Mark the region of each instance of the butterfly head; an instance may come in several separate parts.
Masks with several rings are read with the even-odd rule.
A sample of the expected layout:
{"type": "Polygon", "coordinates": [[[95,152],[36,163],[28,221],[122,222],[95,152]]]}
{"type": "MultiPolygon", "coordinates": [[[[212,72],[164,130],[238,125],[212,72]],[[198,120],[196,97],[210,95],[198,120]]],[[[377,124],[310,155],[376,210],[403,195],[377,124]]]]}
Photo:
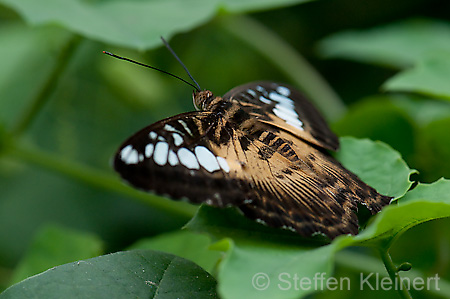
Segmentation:
{"type": "Polygon", "coordinates": [[[194,91],[193,94],[193,102],[196,109],[197,110],[206,110],[206,108],[211,102],[215,97],[214,96],[212,92],[208,90],[202,90],[200,91],[194,91]]]}

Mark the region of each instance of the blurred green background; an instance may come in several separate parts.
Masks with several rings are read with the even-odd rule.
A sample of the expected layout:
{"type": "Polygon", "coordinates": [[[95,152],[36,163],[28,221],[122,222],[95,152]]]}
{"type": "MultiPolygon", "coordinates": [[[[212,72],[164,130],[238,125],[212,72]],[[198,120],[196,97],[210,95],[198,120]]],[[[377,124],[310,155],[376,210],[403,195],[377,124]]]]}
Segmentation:
{"type": "MultiPolygon", "coordinates": [[[[39,8],[31,1],[2,1],[0,7],[0,290],[9,284],[15,268],[24,256],[38,231],[50,223],[97,236],[101,245],[86,255],[120,250],[142,238],[178,229],[190,219],[196,209],[184,203],[174,203],[163,198],[134,191],[121,183],[110,167],[111,158],[122,141],[137,130],[160,119],[193,109],[190,87],[168,76],[102,55],[103,49],[143,62],[186,78],[182,68],[158,40],[160,35],[165,36],[201,86],[221,95],[237,85],[257,80],[269,80],[289,83],[304,89],[324,113],[338,136],[348,135],[384,141],[400,152],[410,167],[420,171],[415,180],[431,182],[441,177],[450,177],[450,90],[450,20],[450,2],[433,0],[335,0],[306,2],[285,0],[281,6],[272,1],[243,1],[241,7],[222,5],[208,11],[204,1],[186,1],[183,6],[175,1],[166,9],[171,17],[135,14],[125,8],[115,27],[103,19],[114,7],[84,14],[68,4],[78,2],[66,0],[68,6],[62,8],[50,1],[40,1],[39,8]],[[311,65],[305,72],[290,62],[285,49],[304,57],[311,65]],[[326,82],[313,87],[312,69],[316,70],[326,82]],[[320,96],[328,87],[338,95],[320,96]],[[92,20],[97,21],[94,28],[87,27],[92,20]],[[396,77],[401,70],[406,77],[396,77]]],[[[425,273],[438,273],[449,278],[450,222],[446,219],[428,223],[412,229],[399,239],[392,250],[394,258],[410,262],[425,273]]],[[[80,1],[80,4],[101,7],[109,1],[80,1]]],[[[343,294],[335,292],[336,297],[361,295],[357,290],[343,294]]],[[[338,274],[349,270],[338,264],[338,274]]],[[[375,298],[381,294],[374,292],[363,295],[375,298]]],[[[394,291],[383,295],[397,297],[394,291]]],[[[139,7],[144,1],[132,1],[139,7]]],[[[328,292],[317,297],[333,295],[328,292]]]]}

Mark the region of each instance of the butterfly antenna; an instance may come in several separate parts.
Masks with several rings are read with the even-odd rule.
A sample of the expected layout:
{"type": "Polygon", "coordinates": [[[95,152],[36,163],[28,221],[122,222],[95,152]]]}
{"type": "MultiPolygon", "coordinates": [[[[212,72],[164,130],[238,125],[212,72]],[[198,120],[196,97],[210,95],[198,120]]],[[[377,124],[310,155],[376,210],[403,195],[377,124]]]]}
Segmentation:
{"type": "MultiPolygon", "coordinates": [[[[183,82],[189,85],[198,91],[200,91],[200,88],[196,81],[194,79],[193,81],[197,84],[195,85],[185,80],[184,79],[173,74],[155,67],[148,65],[139,62],[125,57],[119,56],[115,54],[105,51],[103,51],[103,53],[118,59],[126,61],[145,67],[152,69],[171,76],[182,81],[183,82]]],[[[192,78],[189,73],[188,73],[191,78],[192,79],[192,78]]]]}
{"type": "Polygon", "coordinates": [[[181,60],[176,54],[174,51],[166,41],[163,37],[160,37],[166,47],[176,59],[181,65],[184,69],[190,78],[195,84],[197,86],[197,90],[200,91],[201,89],[198,83],[197,82],[190,73],[186,66],[185,66],[181,60]]]}

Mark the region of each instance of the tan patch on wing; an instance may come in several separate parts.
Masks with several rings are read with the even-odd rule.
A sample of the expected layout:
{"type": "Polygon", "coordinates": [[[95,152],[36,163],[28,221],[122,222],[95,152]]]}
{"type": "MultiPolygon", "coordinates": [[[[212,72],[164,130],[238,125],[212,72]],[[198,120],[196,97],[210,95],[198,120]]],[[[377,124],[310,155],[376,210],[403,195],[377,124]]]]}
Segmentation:
{"type": "Polygon", "coordinates": [[[300,140],[292,139],[289,134],[279,131],[269,143],[262,141],[267,139],[267,135],[263,133],[258,140],[254,140],[245,151],[239,150],[239,143],[234,142],[238,152],[245,153],[245,163],[241,165],[242,171],[235,172],[240,179],[248,182],[245,204],[239,207],[244,213],[248,217],[275,227],[280,227],[293,230],[302,235],[309,236],[315,233],[322,233],[332,238],[340,234],[358,234],[357,203],[367,204],[372,213],[379,211],[381,207],[389,203],[389,198],[378,194],[375,190],[364,183],[355,175],[347,170],[330,156],[300,140]],[[268,147],[271,151],[264,160],[261,156],[261,149],[268,147]]]}

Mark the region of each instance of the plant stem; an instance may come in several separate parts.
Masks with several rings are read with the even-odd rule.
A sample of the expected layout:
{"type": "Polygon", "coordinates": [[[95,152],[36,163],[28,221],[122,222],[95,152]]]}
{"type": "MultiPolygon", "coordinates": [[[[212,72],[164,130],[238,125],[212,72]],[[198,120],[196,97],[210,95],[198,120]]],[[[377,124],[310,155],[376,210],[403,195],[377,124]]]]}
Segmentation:
{"type": "Polygon", "coordinates": [[[17,122],[13,126],[11,132],[13,136],[19,136],[27,129],[46,102],[58,84],[59,79],[66,69],[80,43],[81,39],[79,36],[72,36],[62,49],[55,63],[55,66],[46,79],[45,83],[41,87],[30,104],[18,118],[17,122]]]}
{"type": "Polygon", "coordinates": [[[95,187],[104,189],[136,199],[164,212],[188,219],[192,218],[197,208],[184,202],[176,202],[168,200],[139,191],[127,186],[120,181],[117,177],[103,171],[98,170],[91,167],[62,158],[54,154],[48,153],[28,145],[20,144],[13,138],[8,138],[8,147],[4,154],[43,168],[66,176],[70,178],[87,184],[95,187]]]}
{"type": "Polygon", "coordinates": [[[341,116],[345,111],[346,107],[339,97],[329,85],[311,65],[293,48],[278,36],[260,23],[245,16],[234,16],[232,17],[224,17],[219,20],[219,24],[226,30],[249,45],[253,47],[275,65],[313,100],[328,119],[334,120],[341,116]]]}
{"type": "MultiPolygon", "coordinates": [[[[343,267],[348,268],[356,272],[368,274],[373,273],[378,273],[382,277],[386,277],[389,273],[386,273],[385,268],[379,259],[366,254],[359,253],[347,249],[340,251],[336,254],[336,264],[343,267]]],[[[445,298],[448,298],[447,294],[450,294],[450,282],[442,278],[439,281],[439,289],[433,288],[424,288],[423,292],[428,292],[433,295],[445,298]]],[[[411,281],[418,277],[422,277],[425,281],[426,279],[425,274],[413,269],[403,273],[402,276],[409,277],[411,281]]]]}
{"type": "Polygon", "coordinates": [[[391,279],[393,284],[396,285],[397,283],[401,283],[398,289],[398,292],[401,297],[401,298],[408,299],[412,299],[411,295],[406,287],[401,280],[397,268],[393,262],[391,257],[389,253],[389,249],[387,248],[381,248],[380,250],[380,254],[386,269],[391,279]]]}

